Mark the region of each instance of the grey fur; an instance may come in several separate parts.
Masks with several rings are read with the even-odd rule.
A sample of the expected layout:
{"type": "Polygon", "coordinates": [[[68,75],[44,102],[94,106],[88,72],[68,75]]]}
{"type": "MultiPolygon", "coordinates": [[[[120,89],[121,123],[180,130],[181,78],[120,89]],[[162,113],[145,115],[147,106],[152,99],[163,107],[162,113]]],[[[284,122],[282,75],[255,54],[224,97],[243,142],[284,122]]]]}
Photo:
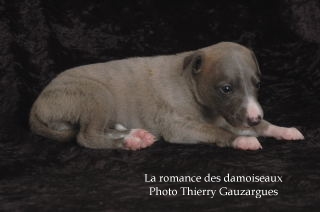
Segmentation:
{"type": "Polygon", "coordinates": [[[264,121],[255,127],[246,126],[246,118],[244,113],[238,109],[244,107],[242,85],[246,86],[246,91],[256,98],[256,92],[251,82],[252,77],[258,79],[260,72],[255,58],[252,57],[252,52],[243,46],[228,42],[223,42],[206,48],[174,55],[125,59],[108,62],[82,66],[67,70],[59,75],[44,89],[35,102],[30,112],[30,128],[37,134],[59,141],[68,141],[75,138],[80,145],[90,148],[123,148],[124,138],[131,129],[139,128],[147,130],[158,138],[163,137],[166,141],[174,143],[214,143],[220,146],[231,146],[238,136],[256,136],[260,135],[273,136],[265,133],[270,124],[264,121]],[[234,97],[227,100],[220,100],[215,87],[224,78],[232,78],[240,81],[239,92],[235,93],[234,97]],[[202,64],[193,65],[194,58],[203,59],[202,64]],[[125,127],[118,131],[118,123],[125,127]],[[238,70],[239,60],[242,68],[238,70]],[[242,72],[238,77],[238,71],[242,72]],[[237,122],[233,117],[237,116],[237,122]]]}

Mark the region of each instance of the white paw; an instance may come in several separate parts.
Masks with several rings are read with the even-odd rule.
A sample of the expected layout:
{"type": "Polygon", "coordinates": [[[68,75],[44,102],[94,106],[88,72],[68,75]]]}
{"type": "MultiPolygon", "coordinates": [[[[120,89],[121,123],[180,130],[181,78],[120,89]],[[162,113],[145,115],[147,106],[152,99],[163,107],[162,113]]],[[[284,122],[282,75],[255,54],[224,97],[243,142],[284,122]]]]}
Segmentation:
{"type": "Polygon", "coordinates": [[[126,131],[127,129],[127,128],[120,124],[115,124],[115,129],[119,131],[126,131]]]}
{"type": "Polygon", "coordinates": [[[289,128],[281,127],[277,130],[275,137],[276,139],[281,140],[303,140],[304,138],[304,137],[301,132],[297,129],[292,127],[293,128],[289,128]]]}
{"type": "Polygon", "coordinates": [[[256,137],[252,137],[240,136],[236,138],[232,144],[233,148],[237,149],[246,150],[255,150],[262,149],[262,147],[260,143],[256,137]]]}
{"type": "Polygon", "coordinates": [[[124,145],[125,149],[130,150],[137,150],[148,147],[154,143],[156,139],[155,136],[145,130],[141,129],[134,129],[130,131],[130,132],[124,139],[124,145]]]}

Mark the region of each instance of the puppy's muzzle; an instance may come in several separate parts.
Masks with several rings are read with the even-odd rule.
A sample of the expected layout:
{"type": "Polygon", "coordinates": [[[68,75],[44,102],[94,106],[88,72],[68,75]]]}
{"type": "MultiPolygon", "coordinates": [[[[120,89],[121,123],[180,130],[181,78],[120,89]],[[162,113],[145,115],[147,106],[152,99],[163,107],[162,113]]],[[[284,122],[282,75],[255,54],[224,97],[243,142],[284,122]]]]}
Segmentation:
{"type": "Polygon", "coordinates": [[[263,117],[263,112],[261,107],[257,101],[253,98],[249,98],[247,106],[247,110],[246,119],[248,125],[250,126],[254,126],[258,125],[261,121],[263,117]]]}

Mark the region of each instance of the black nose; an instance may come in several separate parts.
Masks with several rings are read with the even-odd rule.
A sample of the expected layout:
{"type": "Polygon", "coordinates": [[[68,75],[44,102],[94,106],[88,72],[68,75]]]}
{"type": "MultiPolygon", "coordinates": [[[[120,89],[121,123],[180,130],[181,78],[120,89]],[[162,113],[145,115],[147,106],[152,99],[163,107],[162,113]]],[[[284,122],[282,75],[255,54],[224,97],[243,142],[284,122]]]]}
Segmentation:
{"type": "Polygon", "coordinates": [[[247,121],[249,125],[250,126],[254,126],[258,125],[261,121],[261,117],[259,114],[259,116],[251,118],[248,118],[247,121]]]}

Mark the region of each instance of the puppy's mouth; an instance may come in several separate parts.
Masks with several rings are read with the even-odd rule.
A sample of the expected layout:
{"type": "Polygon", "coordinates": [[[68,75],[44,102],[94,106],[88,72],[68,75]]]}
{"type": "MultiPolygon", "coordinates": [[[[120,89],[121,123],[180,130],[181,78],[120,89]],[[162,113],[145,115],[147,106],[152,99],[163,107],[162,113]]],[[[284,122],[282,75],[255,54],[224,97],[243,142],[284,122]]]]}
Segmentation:
{"type": "Polygon", "coordinates": [[[247,124],[244,124],[238,128],[245,130],[250,128],[252,127],[247,124]]]}
{"type": "Polygon", "coordinates": [[[244,121],[244,120],[239,117],[240,116],[236,114],[230,118],[226,118],[225,116],[225,120],[232,126],[241,130],[246,130],[252,127],[248,125],[249,124],[244,121]]]}

